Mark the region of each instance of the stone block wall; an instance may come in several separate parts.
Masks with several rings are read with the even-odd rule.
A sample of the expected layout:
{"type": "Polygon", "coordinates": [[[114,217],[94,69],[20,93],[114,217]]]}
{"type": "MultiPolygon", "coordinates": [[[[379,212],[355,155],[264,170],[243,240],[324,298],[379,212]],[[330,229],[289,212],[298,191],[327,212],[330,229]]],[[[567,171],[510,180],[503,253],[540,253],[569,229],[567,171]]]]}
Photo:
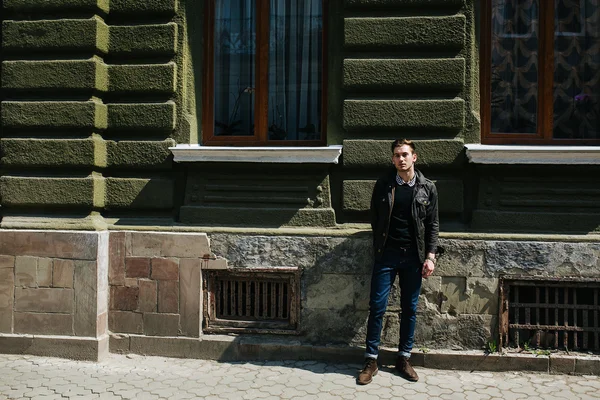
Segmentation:
{"type": "MultiPolygon", "coordinates": [[[[372,260],[370,233],[363,230],[352,235],[336,231],[290,234],[217,233],[114,231],[107,232],[1,230],[0,235],[0,352],[11,352],[98,359],[108,353],[108,334],[112,332],[111,343],[114,351],[157,354],[155,348],[165,343],[182,356],[190,345],[198,357],[206,356],[209,344],[200,344],[208,337],[202,333],[202,269],[295,267],[300,269],[300,311],[297,336],[292,339],[308,345],[342,344],[362,348],[366,333],[372,260]]],[[[419,304],[415,350],[423,346],[432,349],[478,349],[497,337],[498,281],[502,275],[565,277],[600,277],[600,243],[592,238],[567,241],[539,240],[505,240],[476,237],[451,238],[446,235],[441,241],[446,250],[433,276],[424,281],[419,304]]],[[[400,305],[397,281],[391,294],[383,326],[382,346],[397,347],[400,305]]]]}
{"type": "Polygon", "coordinates": [[[109,233],[11,231],[0,231],[0,349],[15,350],[21,348],[13,342],[18,338],[33,338],[39,335],[84,338],[92,345],[97,346],[95,358],[108,350],[108,278],[108,260],[106,256],[109,233]]]}
{"type": "Polygon", "coordinates": [[[345,0],[344,5],[342,79],[343,96],[342,123],[344,132],[340,139],[343,144],[343,176],[336,212],[339,221],[365,221],[374,182],[391,163],[391,151],[389,147],[393,139],[405,137],[415,140],[419,157],[416,165],[431,179],[436,180],[440,197],[440,213],[442,224],[463,222],[468,196],[462,171],[465,167],[464,143],[478,142],[477,96],[473,90],[477,80],[477,53],[473,43],[475,15],[472,2],[453,0],[345,0]]]}
{"type": "Polygon", "coordinates": [[[108,354],[109,332],[145,336],[181,336],[199,338],[201,331],[201,269],[217,269],[228,268],[226,260],[213,256],[210,250],[207,235],[198,233],[174,233],[107,231],[101,232],[0,230],[0,352],[37,354],[98,360],[108,354]]]}
{"type": "MultiPolygon", "coordinates": [[[[481,349],[490,340],[496,340],[498,333],[498,282],[501,275],[508,274],[556,277],[565,276],[600,277],[600,243],[596,240],[564,242],[525,240],[471,239],[467,238],[440,239],[447,252],[440,258],[434,275],[424,281],[419,302],[415,349],[422,347],[433,349],[481,349]]],[[[371,238],[367,231],[361,235],[347,236],[284,236],[211,234],[211,251],[227,259],[231,267],[261,267],[284,266],[301,268],[301,299],[300,334],[304,339],[314,343],[336,343],[363,346],[366,334],[372,261],[371,238]]],[[[396,348],[399,338],[400,299],[397,281],[392,290],[383,324],[382,345],[396,348]]]]}
{"type": "Polygon", "coordinates": [[[176,21],[177,1],[82,0],[64,1],[43,1],[6,0],[2,7],[2,111],[0,129],[3,174],[0,180],[1,203],[4,216],[1,227],[44,227],[44,217],[52,217],[52,227],[101,228],[105,226],[101,217],[120,218],[124,209],[129,217],[163,217],[172,220],[174,181],[169,147],[175,144],[177,112],[176,103],[182,95],[177,62],[179,35],[176,21]]]}
{"type": "Polygon", "coordinates": [[[109,330],[115,333],[134,334],[154,336],[176,336],[199,337],[201,330],[201,268],[216,268],[222,261],[216,260],[211,255],[207,236],[203,234],[189,234],[138,232],[110,232],[110,278],[109,330]]]}

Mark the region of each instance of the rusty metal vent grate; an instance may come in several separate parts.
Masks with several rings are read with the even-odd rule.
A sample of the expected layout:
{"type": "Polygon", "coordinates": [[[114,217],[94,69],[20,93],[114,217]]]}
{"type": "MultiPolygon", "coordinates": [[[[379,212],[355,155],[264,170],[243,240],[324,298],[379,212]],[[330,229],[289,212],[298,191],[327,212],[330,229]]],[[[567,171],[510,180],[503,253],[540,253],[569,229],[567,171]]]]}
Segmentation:
{"type": "Polygon", "coordinates": [[[499,319],[500,336],[499,347],[534,347],[546,349],[585,350],[600,351],[599,337],[600,333],[600,307],[599,303],[600,287],[600,280],[587,278],[503,277],[500,281],[500,296],[499,319]]]}
{"type": "Polygon", "coordinates": [[[297,327],[299,303],[299,270],[295,268],[283,268],[263,269],[252,268],[245,269],[209,270],[204,272],[204,331],[209,332],[254,332],[295,333],[297,327]]]}

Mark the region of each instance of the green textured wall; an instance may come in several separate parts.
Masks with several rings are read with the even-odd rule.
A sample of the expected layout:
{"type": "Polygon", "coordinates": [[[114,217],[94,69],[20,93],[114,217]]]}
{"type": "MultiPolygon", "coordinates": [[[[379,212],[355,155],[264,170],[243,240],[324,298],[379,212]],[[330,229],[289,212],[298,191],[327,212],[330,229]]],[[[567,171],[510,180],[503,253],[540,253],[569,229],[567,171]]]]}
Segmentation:
{"type": "Polygon", "coordinates": [[[338,221],[365,221],[374,180],[391,165],[390,143],[393,139],[405,137],[415,140],[419,157],[416,165],[429,177],[436,181],[440,194],[440,210],[443,229],[463,229],[467,214],[466,209],[468,190],[465,186],[466,164],[464,153],[464,142],[479,142],[479,134],[475,127],[473,88],[477,79],[472,66],[477,58],[472,43],[474,39],[474,14],[471,3],[458,0],[344,0],[342,83],[342,134],[337,139],[344,145],[343,164],[333,184],[338,221]]]}
{"type": "MultiPolygon", "coordinates": [[[[2,5],[0,91],[0,201],[3,227],[36,226],[36,218],[65,216],[69,227],[96,229],[101,218],[118,223],[173,223],[184,214],[187,223],[204,223],[207,214],[219,221],[226,220],[192,199],[193,182],[205,182],[207,165],[173,164],[169,147],[179,143],[201,143],[204,1],[176,0],[3,0],[2,5]],[[81,225],[73,224],[72,218],[81,219],[81,225]]],[[[278,218],[248,216],[246,225],[265,224],[320,225],[350,222],[366,222],[372,184],[390,166],[390,142],[404,136],[416,141],[419,157],[416,165],[439,186],[442,230],[561,231],[598,232],[594,206],[583,201],[572,220],[564,205],[576,199],[579,188],[590,197],[596,191],[587,187],[596,183],[591,168],[579,167],[573,171],[585,177],[573,184],[571,196],[552,204],[552,186],[535,167],[521,166],[518,183],[501,177],[503,169],[468,165],[463,144],[480,142],[479,109],[477,0],[344,0],[327,2],[327,144],[344,144],[340,165],[325,165],[308,185],[312,192],[327,182],[327,212],[302,203],[294,212],[286,208],[278,218]],[[533,197],[515,190],[520,185],[539,188],[541,195],[533,197]],[[564,222],[557,227],[553,222],[558,213],[564,222]]],[[[62,227],[55,218],[49,227],[62,227]]],[[[288,178],[298,178],[295,169],[288,178]]],[[[261,177],[255,174],[251,177],[261,183],[261,177]]]]}
{"type": "Polygon", "coordinates": [[[174,211],[175,181],[169,146],[189,140],[190,133],[180,121],[182,98],[182,29],[177,0],[4,0],[2,12],[1,127],[1,169],[0,188],[3,222],[51,216],[80,217],[81,223],[70,227],[95,228],[88,216],[112,217],[112,213],[126,214],[130,218],[164,217],[171,222],[174,211]]]}
{"type": "MultiPolygon", "coordinates": [[[[32,0],[4,0],[2,18],[2,105],[1,116],[2,176],[0,186],[3,214],[5,218],[72,212],[118,218],[164,217],[168,224],[179,211],[178,199],[184,199],[186,170],[195,173],[199,168],[173,165],[168,147],[178,143],[201,142],[203,43],[203,2],[170,0],[32,0]],[[38,187],[53,200],[39,201],[36,190],[22,190],[30,184],[38,187]],[[76,183],[86,186],[68,199],[68,190],[76,183]]],[[[338,222],[364,221],[373,180],[388,166],[389,142],[402,135],[417,140],[420,158],[418,164],[439,185],[442,197],[453,201],[442,201],[442,211],[447,221],[462,221],[463,209],[464,142],[479,141],[473,115],[474,15],[469,3],[457,0],[348,0],[328,3],[328,117],[328,144],[344,144],[343,163],[330,169],[332,205],[338,222]]]]}
{"type": "Polygon", "coordinates": [[[596,165],[554,165],[538,166],[532,165],[527,167],[512,165],[486,165],[477,167],[476,175],[480,177],[476,202],[471,225],[474,230],[490,232],[556,232],[580,234],[600,233],[600,167],[596,165]]]}

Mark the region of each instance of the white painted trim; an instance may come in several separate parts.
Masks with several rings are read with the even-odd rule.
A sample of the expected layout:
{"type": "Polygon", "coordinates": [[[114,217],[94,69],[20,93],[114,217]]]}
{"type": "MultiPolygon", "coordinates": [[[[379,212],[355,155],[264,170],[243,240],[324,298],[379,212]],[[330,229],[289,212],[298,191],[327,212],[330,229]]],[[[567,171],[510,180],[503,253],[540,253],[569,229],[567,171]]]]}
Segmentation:
{"type": "Polygon", "coordinates": [[[593,164],[600,165],[600,146],[550,146],[500,145],[466,144],[466,152],[469,162],[481,164],[559,164],[563,165],[576,164],[584,165],[589,164],[593,164]]]}
{"type": "Polygon", "coordinates": [[[337,164],[342,151],[342,145],[335,145],[320,147],[244,147],[222,146],[206,146],[196,145],[181,144],[169,148],[173,154],[175,162],[241,162],[264,163],[330,163],[337,164]]]}

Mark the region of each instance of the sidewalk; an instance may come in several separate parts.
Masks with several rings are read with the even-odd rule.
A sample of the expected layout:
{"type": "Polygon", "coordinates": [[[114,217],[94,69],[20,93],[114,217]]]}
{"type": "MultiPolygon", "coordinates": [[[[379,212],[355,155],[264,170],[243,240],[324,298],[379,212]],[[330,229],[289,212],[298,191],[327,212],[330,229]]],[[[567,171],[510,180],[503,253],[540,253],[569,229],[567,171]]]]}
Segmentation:
{"type": "Polygon", "coordinates": [[[419,383],[410,383],[395,375],[390,367],[383,367],[370,385],[360,387],[354,382],[360,364],[334,364],[309,361],[231,362],[224,363],[203,360],[137,356],[127,356],[111,354],[108,359],[100,363],[74,361],[54,358],[14,355],[0,355],[0,400],[13,399],[143,399],[364,399],[408,398],[412,400],[425,399],[522,399],[535,400],[566,399],[600,399],[600,376],[553,375],[517,372],[469,372],[416,368],[420,376],[419,383]]]}

